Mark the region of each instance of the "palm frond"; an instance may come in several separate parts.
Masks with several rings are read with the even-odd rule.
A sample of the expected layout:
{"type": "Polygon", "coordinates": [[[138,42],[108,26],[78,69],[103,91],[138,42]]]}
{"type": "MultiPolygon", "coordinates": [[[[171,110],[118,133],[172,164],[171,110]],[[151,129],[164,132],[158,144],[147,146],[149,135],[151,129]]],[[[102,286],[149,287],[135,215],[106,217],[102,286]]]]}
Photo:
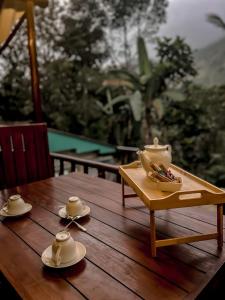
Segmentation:
{"type": "Polygon", "coordinates": [[[225,23],[220,16],[219,16],[215,14],[209,14],[207,17],[208,22],[209,22],[215,25],[216,26],[221,28],[225,30],[225,23]]]}

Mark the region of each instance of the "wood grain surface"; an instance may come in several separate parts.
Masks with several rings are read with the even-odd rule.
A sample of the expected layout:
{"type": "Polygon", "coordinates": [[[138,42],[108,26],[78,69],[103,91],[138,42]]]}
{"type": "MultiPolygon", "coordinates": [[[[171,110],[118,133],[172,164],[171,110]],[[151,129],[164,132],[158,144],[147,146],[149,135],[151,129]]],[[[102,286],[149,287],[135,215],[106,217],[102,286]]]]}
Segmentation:
{"type": "MultiPolygon", "coordinates": [[[[1,205],[14,193],[20,193],[24,200],[32,204],[33,208],[31,212],[21,217],[15,218],[4,218],[0,224],[0,270],[22,299],[158,299],[196,299],[223,265],[225,260],[225,250],[217,250],[217,242],[213,240],[195,242],[191,244],[176,245],[158,248],[158,258],[151,258],[149,251],[150,243],[149,212],[137,197],[126,200],[126,207],[122,207],[121,185],[103,179],[91,177],[84,174],[73,173],[69,175],[51,178],[8,190],[1,191],[0,198],[1,205]],[[81,262],[67,269],[53,269],[43,266],[40,257],[45,248],[51,244],[56,233],[68,223],[57,215],[61,205],[66,203],[68,198],[73,195],[79,196],[91,208],[91,215],[80,219],[79,223],[87,229],[87,233],[82,232],[74,225],[70,227],[70,233],[74,239],[84,244],[87,250],[86,256],[81,262]]],[[[161,239],[179,236],[202,234],[216,232],[217,226],[225,228],[225,222],[217,225],[216,220],[217,211],[214,206],[200,206],[202,207],[182,208],[155,212],[156,219],[157,237],[161,239]]],[[[130,189],[125,187],[129,194],[130,189]]]]}

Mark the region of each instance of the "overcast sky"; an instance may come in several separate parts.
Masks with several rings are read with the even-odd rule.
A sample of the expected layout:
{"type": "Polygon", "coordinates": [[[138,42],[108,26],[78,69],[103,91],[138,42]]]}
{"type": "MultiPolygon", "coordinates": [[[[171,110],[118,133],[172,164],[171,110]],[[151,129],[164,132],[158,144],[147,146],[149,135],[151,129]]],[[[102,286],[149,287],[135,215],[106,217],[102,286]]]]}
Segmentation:
{"type": "Polygon", "coordinates": [[[205,47],[207,45],[225,36],[225,34],[223,30],[214,26],[206,21],[206,15],[210,13],[215,13],[221,16],[225,21],[225,0],[169,0],[169,6],[167,12],[167,23],[161,26],[160,35],[173,36],[179,35],[186,38],[186,41],[191,45],[193,49],[205,47]]]}

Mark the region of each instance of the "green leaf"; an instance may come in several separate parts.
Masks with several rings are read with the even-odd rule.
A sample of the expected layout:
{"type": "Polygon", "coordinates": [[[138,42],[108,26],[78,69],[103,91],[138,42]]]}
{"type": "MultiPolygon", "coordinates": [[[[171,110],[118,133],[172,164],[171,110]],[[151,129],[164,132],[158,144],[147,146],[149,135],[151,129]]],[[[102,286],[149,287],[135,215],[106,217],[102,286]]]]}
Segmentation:
{"type": "Polygon", "coordinates": [[[169,89],[165,91],[162,95],[167,97],[171,99],[176,102],[181,102],[186,100],[184,99],[186,99],[184,94],[180,91],[175,89],[169,89]]]}
{"type": "Polygon", "coordinates": [[[156,99],[153,101],[153,105],[160,120],[161,118],[162,120],[162,116],[163,117],[165,112],[163,104],[161,100],[162,99],[156,99]]]}
{"type": "Polygon", "coordinates": [[[149,76],[150,78],[152,71],[152,65],[148,57],[148,55],[144,39],[142,37],[138,37],[137,43],[138,51],[139,66],[139,70],[141,77],[142,75],[149,76]]]}
{"type": "Polygon", "coordinates": [[[135,90],[135,87],[130,81],[121,79],[107,79],[102,82],[102,86],[105,87],[110,87],[115,88],[122,87],[126,87],[133,90],[134,88],[135,90]]]}
{"type": "Polygon", "coordinates": [[[135,121],[141,121],[142,118],[143,108],[142,96],[140,92],[138,91],[137,91],[129,97],[130,104],[135,121]]]}

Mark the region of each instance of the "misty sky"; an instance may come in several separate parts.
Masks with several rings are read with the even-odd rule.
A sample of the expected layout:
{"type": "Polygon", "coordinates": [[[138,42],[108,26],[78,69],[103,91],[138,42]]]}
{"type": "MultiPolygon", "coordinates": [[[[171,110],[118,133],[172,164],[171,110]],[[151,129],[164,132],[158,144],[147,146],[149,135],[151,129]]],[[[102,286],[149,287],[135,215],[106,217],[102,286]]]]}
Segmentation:
{"type": "Polygon", "coordinates": [[[173,36],[179,35],[186,38],[186,41],[190,44],[193,49],[205,47],[207,45],[225,36],[225,34],[223,30],[214,26],[206,21],[206,15],[209,13],[215,13],[221,16],[225,21],[225,0],[169,0],[170,4],[167,11],[167,23],[161,26],[160,35],[173,36]]]}

